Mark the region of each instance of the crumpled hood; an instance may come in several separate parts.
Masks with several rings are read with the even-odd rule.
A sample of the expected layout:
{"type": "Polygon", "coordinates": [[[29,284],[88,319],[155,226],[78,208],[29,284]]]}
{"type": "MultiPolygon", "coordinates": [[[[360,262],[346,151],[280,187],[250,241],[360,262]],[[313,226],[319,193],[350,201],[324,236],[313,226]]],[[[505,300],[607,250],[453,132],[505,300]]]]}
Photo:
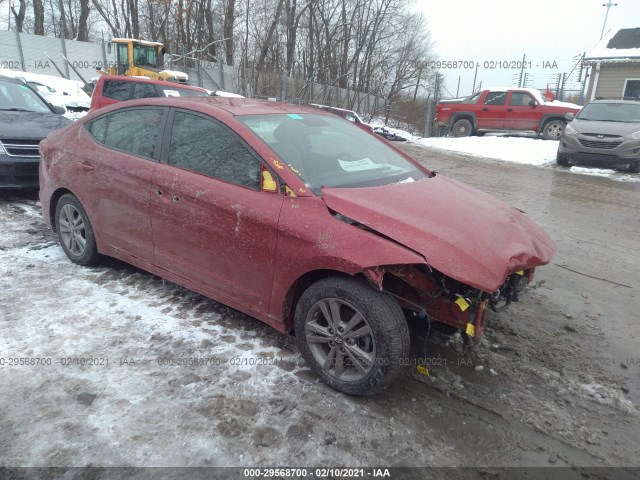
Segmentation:
{"type": "Polygon", "coordinates": [[[423,255],[430,266],[448,276],[473,287],[489,292],[497,290],[503,283],[507,275],[515,271],[549,263],[555,252],[554,244],[544,231],[524,214],[494,197],[457,181],[439,175],[415,182],[364,188],[322,188],[324,202],[332,210],[358,222],[387,237],[423,255]]]}
{"type": "Polygon", "coordinates": [[[28,112],[18,111],[0,111],[0,139],[30,139],[39,140],[45,138],[50,133],[71,123],[69,120],[57,114],[49,113],[28,112]]]}

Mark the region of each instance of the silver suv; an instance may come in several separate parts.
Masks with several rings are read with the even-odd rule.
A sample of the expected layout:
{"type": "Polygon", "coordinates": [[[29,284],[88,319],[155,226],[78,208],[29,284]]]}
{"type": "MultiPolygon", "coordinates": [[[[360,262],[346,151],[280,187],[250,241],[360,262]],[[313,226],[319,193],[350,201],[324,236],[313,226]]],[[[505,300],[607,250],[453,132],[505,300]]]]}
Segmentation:
{"type": "Polygon", "coordinates": [[[561,137],[557,154],[557,164],[561,166],[567,166],[573,163],[587,163],[608,164],[615,167],[627,164],[630,172],[640,172],[640,99],[597,99],[585,105],[575,117],[569,113],[565,117],[570,123],[566,127],[561,137]]]}

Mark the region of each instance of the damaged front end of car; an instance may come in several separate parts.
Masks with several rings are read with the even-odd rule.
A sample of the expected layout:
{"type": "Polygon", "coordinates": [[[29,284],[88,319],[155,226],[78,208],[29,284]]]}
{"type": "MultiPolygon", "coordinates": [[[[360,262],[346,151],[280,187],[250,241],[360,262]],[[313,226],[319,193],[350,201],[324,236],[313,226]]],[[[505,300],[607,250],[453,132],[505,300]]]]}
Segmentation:
{"type": "Polygon", "coordinates": [[[423,318],[430,322],[436,322],[449,327],[454,331],[458,330],[465,334],[463,338],[476,341],[482,336],[486,323],[486,312],[488,308],[498,313],[508,308],[512,302],[517,302],[524,287],[533,280],[535,268],[516,271],[507,276],[500,288],[492,292],[488,292],[472,287],[432,269],[427,264],[422,265],[400,265],[382,266],[366,269],[363,274],[374,288],[392,294],[405,311],[413,312],[419,318],[423,318]]]}

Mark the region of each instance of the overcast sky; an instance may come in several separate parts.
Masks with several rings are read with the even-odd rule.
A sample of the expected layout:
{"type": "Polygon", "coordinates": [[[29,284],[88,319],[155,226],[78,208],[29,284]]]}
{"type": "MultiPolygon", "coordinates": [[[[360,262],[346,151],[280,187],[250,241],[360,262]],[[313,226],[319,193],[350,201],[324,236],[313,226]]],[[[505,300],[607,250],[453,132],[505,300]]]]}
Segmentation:
{"type": "MultiPolygon", "coordinates": [[[[607,8],[603,6],[607,0],[415,0],[415,8],[422,12],[428,21],[435,51],[441,60],[458,60],[480,62],[476,83],[482,81],[484,86],[510,86],[521,70],[500,68],[484,69],[484,61],[521,61],[524,53],[527,62],[532,61],[533,87],[544,88],[552,75],[570,71],[575,61],[574,57],[590,50],[599,41],[607,8]],[[556,61],[558,68],[542,69],[543,63],[556,61]]],[[[611,0],[618,5],[610,8],[605,32],[610,29],[640,27],[640,0],[611,0]]],[[[471,93],[473,85],[474,69],[441,70],[446,76],[446,89],[455,97],[459,75],[461,80],[459,95],[464,96],[471,93]]]]}

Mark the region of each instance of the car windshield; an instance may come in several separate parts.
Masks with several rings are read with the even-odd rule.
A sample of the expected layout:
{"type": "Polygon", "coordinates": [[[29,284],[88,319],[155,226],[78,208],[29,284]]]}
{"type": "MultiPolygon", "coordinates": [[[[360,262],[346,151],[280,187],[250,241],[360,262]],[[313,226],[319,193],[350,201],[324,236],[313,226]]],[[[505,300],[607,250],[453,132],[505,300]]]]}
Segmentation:
{"type": "Polygon", "coordinates": [[[427,174],[369,133],[343,119],[330,115],[308,114],[277,114],[273,115],[252,115],[237,117],[273,150],[303,181],[307,187],[316,194],[320,194],[321,187],[361,187],[383,185],[401,182],[409,182],[427,178],[427,174]]]}
{"type": "Polygon", "coordinates": [[[599,103],[588,103],[579,113],[576,117],[581,120],[594,121],[625,122],[623,123],[640,123],[640,102],[636,103],[619,103],[615,102],[607,103],[599,103]]]}
{"type": "Polygon", "coordinates": [[[51,113],[51,111],[41,98],[26,85],[18,83],[0,81],[0,110],[21,111],[26,111],[42,113],[51,113]]]}

